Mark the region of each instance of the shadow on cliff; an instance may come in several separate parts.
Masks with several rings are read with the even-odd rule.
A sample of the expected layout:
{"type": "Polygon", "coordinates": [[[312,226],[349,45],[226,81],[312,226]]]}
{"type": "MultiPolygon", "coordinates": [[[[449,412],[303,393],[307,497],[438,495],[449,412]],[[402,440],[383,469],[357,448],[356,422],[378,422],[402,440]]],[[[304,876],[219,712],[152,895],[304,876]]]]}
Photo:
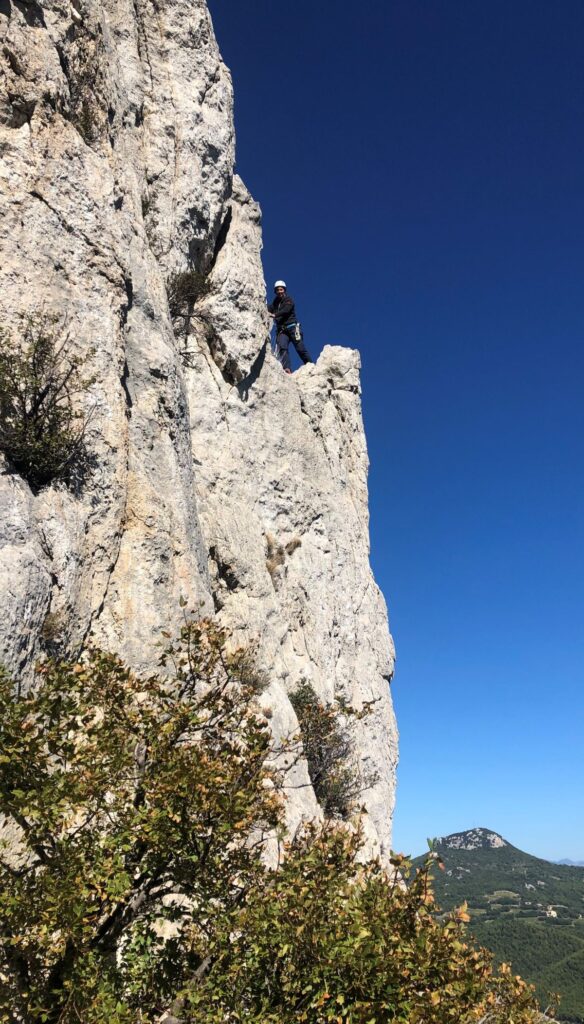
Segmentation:
{"type": "Polygon", "coordinates": [[[267,352],[268,340],[267,338],[253,363],[247,376],[237,383],[236,387],[241,400],[247,402],[249,398],[249,392],[260,376],[265,362],[267,352]]]}

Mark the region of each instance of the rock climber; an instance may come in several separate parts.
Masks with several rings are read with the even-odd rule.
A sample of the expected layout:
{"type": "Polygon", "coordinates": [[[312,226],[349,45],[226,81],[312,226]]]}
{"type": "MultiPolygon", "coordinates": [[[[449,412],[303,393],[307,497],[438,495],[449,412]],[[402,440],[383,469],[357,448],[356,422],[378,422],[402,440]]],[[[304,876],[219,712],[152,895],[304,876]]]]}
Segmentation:
{"type": "Polygon", "coordinates": [[[286,284],[283,280],[277,280],[274,286],[275,297],[268,306],[268,310],[273,317],[277,326],[276,353],[286,373],[292,373],[289,354],[289,345],[291,341],[304,365],[313,361],[304,345],[301,327],[297,320],[294,299],[287,293],[286,284]]]}

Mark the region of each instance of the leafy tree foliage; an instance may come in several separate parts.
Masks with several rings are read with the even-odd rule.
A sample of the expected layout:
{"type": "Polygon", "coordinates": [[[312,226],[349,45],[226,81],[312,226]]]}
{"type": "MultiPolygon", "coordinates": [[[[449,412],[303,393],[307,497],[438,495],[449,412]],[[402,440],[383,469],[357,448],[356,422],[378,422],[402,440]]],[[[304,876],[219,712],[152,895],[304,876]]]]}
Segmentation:
{"type": "Polygon", "coordinates": [[[82,377],[83,360],[72,351],[71,339],[63,330],[59,317],[39,312],[25,321],[22,338],[14,338],[4,330],[0,330],[0,448],[14,466],[36,489],[54,481],[70,478],[82,460],[84,434],[88,419],[76,407],[76,398],[88,389],[92,381],[82,377]]]}
{"type": "Polygon", "coordinates": [[[356,861],[361,839],[341,826],[328,826],[323,832],[311,827],[290,845],[281,871],[263,876],[261,888],[255,890],[233,920],[229,937],[221,935],[214,949],[215,965],[201,985],[191,990],[183,1020],[191,1022],[265,1024],[385,1024],[390,1021],[405,1024],[530,1024],[541,1019],[529,988],[504,965],[495,972],[489,952],[474,949],[464,941],[464,924],[468,919],[464,906],[444,922],[436,918],[430,876],[432,857],[405,886],[402,879],[409,876],[410,864],[403,858],[393,858],[400,875],[389,876],[377,862],[361,865],[356,861]]]}
{"type": "MultiPolygon", "coordinates": [[[[338,822],[308,828],[284,844],[285,777],[257,699],[263,684],[247,651],[229,649],[227,634],[210,620],[185,626],[178,641],[167,648],[154,675],[140,680],[113,656],[93,651],[77,664],[45,664],[32,693],[15,695],[7,678],[0,685],[0,799],[4,840],[0,861],[0,1021],[24,1024],[147,1024],[175,1018],[187,1024],[386,1024],[533,1024],[539,1017],[530,990],[505,967],[494,969],[488,953],[471,948],[464,939],[465,908],[439,920],[435,912],[430,874],[435,854],[413,876],[405,859],[395,857],[390,875],[377,863],[359,864],[360,831],[338,822]],[[270,869],[266,854],[279,852],[279,870],[270,869]]],[[[284,749],[295,752],[294,737],[284,749]]]]}
{"type": "Polygon", "coordinates": [[[275,773],[266,765],[270,744],[268,728],[253,704],[260,682],[245,652],[226,653],[224,633],[209,622],[185,627],[179,643],[163,656],[161,670],[171,670],[171,682],[162,674],[139,680],[112,656],[93,652],[84,663],[41,668],[38,689],[13,700],[7,678],[0,688],[0,808],[18,839],[17,853],[4,851],[0,868],[0,927],[4,989],[0,1020],[84,1022],[151,1020],[199,967],[207,954],[209,934],[243,897],[261,868],[257,852],[267,830],[277,830],[281,812],[274,786],[275,773]]]}

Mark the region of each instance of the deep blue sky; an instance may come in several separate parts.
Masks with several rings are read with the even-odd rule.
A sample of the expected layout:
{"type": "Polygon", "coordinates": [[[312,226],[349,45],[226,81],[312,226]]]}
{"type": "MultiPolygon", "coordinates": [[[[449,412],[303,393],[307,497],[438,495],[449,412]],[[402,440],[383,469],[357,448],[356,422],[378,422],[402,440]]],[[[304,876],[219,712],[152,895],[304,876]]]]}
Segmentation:
{"type": "Polygon", "coordinates": [[[308,345],[316,356],[326,342],[358,346],[363,358],[364,412],[369,443],[373,566],[387,599],[399,657],[393,691],[402,738],[394,846],[419,854],[427,837],[482,825],[498,830],[516,845],[542,857],[584,859],[583,693],[584,689],[584,286],[584,2],[578,0],[281,0],[211,0],[216,33],[235,82],[239,170],[263,208],[266,276],[285,278],[300,308],[308,345]]]}

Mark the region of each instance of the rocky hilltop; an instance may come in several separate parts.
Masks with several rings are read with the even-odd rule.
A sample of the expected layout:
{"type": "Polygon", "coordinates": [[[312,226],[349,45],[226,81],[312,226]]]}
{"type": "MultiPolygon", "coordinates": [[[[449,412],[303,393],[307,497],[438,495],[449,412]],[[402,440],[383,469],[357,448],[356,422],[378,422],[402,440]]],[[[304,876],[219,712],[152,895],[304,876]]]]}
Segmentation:
{"type": "Polygon", "coordinates": [[[436,850],[460,850],[499,849],[509,845],[499,834],[485,828],[479,827],[462,832],[454,833],[436,840],[435,845],[436,850]]]}
{"type": "MultiPolygon", "coordinates": [[[[16,676],[26,680],[49,635],[72,653],[88,642],[116,651],[140,671],[150,665],[161,628],[173,632],[180,621],[180,598],[193,610],[217,614],[238,639],[255,642],[271,681],[267,696],[276,733],[297,727],[287,693],[308,679],[324,701],[339,696],[357,708],[373,700],[373,711],[356,724],[360,768],[377,781],[364,793],[371,849],[389,852],[397,735],[389,693],[394,658],[385,605],[369,569],[367,457],[360,406],[359,353],[327,345],[317,363],[287,378],[270,351],[262,269],[260,210],[234,172],[233,100],[230,73],[221,60],[205,0],[0,0],[1,293],[2,323],[16,337],[29,313],[57,314],[94,380],[86,395],[90,473],[76,489],[54,484],[36,492],[5,462],[0,478],[0,658],[16,676]],[[171,295],[178,273],[194,270],[199,289],[181,309],[171,295]]],[[[288,800],[291,823],[320,813],[303,763],[297,769],[288,800]]]]}

